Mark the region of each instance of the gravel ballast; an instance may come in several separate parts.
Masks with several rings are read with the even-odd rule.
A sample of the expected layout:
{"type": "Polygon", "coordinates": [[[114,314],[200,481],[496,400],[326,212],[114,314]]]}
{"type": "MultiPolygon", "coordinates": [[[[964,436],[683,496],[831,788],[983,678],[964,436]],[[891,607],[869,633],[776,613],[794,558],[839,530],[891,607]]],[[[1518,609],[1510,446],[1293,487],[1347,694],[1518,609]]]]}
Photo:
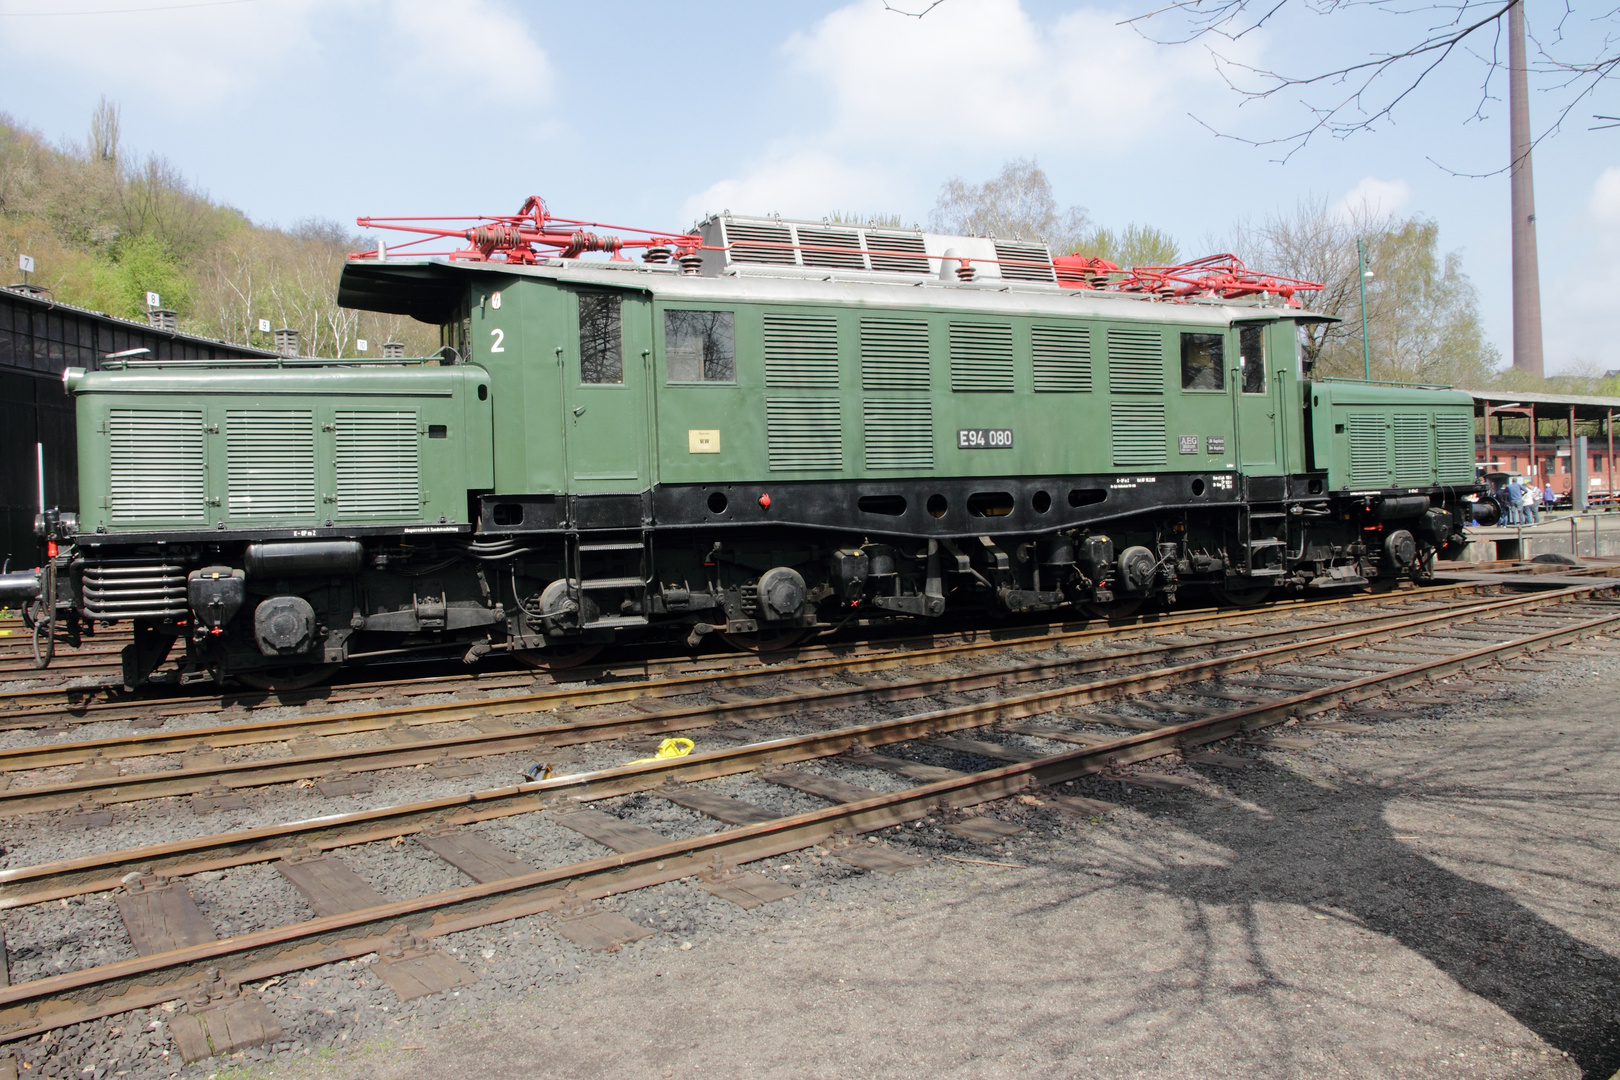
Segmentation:
{"type": "MultiPolygon", "coordinates": [[[[1194,787],[1163,791],[1096,777],[1064,790],[1121,805],[1107,817],[1072,819],[1025,798],[981,808],[1028,831],[992,844],[943,831],[957,814],[882,832],[880,842],[927,858],[924,867],[886,878],[807,850],[754,866],[799,890],[793,898],[745,912],[684,880],[603,901],[655,935],[607,954],[578,948],[538,916],[439,939],[479,980],[459,990],[403,1003],[373,974],[369,957],[259,984],[285,1035],[235,1058],[182,1065],[166,1029],[173,1010],[152,1008],[12,1044],[27,1076],[402,1078],[482,1074],[524,1077],[1068,1077],[1607,1077],[1620,1067],[1620,895],[1614,802],[1620,743],[1609,702],[1620,689],[1620,659],[1569,654],[1568,661],[1449,706],[1423,706],[1358,736],[1316,732],[1310,749],[1215,748],[1253,761],[1244,771],[1150,762],[1143,769],[1194,778],[1194,787]]],[[[51,910],[14,909],[3,916],[14,982],[129,955],[112,899],[103,894],[51,910]]],[[[277,924],[308,909],[275,869],[263,865],[189,882],[201,910],[224,934],[277,924]]],[[[468,881],[413,843],[345,849],[341,857],[385,896],[416,895],[468,881]]],[[[594,843],[544,818],[515,817],[479,826],[482,836],[538,867],[602,854],[594,843]]],[[[714,831],[715,822],[649,794],[598,803],[597,808],[673,837],[714,831]]],[[[706,785],[783,813],[823,805],[820,800],[743,774],[706,785]]],[[[882,791],[905,786],[899,778],[830,760],[809,768],[882,791]]],[[[970,759],[917,747],[912,758],[964,768],[970,759]]],[[[591,764],[631,753],[627,746],[578,748],[591,764]]]]}

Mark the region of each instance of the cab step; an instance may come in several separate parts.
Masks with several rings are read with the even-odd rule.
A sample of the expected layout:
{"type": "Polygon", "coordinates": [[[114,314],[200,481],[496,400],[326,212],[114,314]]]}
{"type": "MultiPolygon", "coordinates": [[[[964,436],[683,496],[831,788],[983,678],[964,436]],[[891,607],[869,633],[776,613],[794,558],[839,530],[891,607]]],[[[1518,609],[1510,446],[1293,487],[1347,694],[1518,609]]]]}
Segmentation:
{"type": "Polygon", "coordinates": [[[581,629],[607,629],[646,626],[649,621],[646,616],[640,615],[607,616],[581,624],[581,629]]]}
{"type": "Polygon", "coordinates": [[[617,589],[622,588],[643,588],[648,584],[643,578],[631,576],[633,577],[623,577],[590,579],[580,582],[580,588],[585,591],[617,589]]]}

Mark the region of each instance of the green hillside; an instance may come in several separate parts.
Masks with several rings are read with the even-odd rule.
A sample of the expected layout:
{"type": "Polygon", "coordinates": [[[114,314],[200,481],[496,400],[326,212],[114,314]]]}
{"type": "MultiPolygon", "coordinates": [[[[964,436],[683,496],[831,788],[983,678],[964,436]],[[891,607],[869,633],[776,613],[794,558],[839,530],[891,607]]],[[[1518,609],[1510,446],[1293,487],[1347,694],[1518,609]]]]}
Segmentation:
{"type": "Polygon", "coordinates": [[[120,146],[118,110],[104,100],[93,116],[85,143],[57,146],[6,114],[0,114],[0,254],[10,281],[19,279],[17,255],[29,254],[35,261],[31,282],[46,287],[58,301],[133,319],[145,319],[147,291],[159,293],[165,307],[177,310],[181,331],[269,348],[269,336],[258,332],[259,319],[300,330],[301,351],[309,355],[356,356],[356,340],[401,341],[414,356],[438,347],[436,330],[405,318],[345,310],[335,304],[336,281],[346,254],[369,244],[338,223],[311,219],[286,228],[256,225],[246,214],[194,188],[174,165],[156,154],[138,158],[120,146]]]}

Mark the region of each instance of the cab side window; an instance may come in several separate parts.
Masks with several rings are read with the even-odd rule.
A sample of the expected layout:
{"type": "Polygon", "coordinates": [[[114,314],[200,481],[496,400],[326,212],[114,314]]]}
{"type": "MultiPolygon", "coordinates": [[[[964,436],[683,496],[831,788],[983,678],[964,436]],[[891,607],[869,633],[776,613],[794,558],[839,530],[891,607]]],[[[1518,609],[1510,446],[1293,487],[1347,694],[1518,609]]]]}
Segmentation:
{"type": "Polygon", "coordinates": [[[665,310],[665,352],[668,381],[673,382],[721,382],[732,383],[736,382],[734,313],[727,311],[693,310],[665,310]]]}
{"type": "Polygon", "coordinates": [[[1266,392],[1266,382],[1264,336],[1264,327],[1257,325],[1245,325],[1239,329],[1241,365],[1241,392],[1249,394],[1262,394],[1266,392]]]}
{"type": "Polygon", "coordinates": [[[601,293],[579,293],[580,368],[582,384],[622,384],[624,380],[620,296],[601,293]]]}
{"type": "Polygon", "coordinates": [[[1182,389],[1187,390],[1224,390],[1224,335],[1216,333],[1181,333],[1181,351],[1182,389]]]}

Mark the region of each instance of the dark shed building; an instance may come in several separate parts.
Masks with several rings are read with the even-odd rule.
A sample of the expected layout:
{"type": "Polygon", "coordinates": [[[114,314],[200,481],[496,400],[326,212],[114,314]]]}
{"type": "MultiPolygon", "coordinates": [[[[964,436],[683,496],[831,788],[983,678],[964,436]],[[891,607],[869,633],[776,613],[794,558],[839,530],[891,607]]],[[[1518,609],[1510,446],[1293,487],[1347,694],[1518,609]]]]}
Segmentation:
{"type": "Polygon", "coordinates": [[[98,368],[101,356],[133,349],[148,349],[152,359],[272,358],[275,353],[171,331],[56,302],[38,287],[13,286],[0,289],[0,516],[0,560],[9,559],[12,569],[36,565],[43,554],[32,532],[38,497],[37,444],[43,445],[46,504],[77,511],[76,440],[72,402],[62,387],[62,371],[68,367],[98,368]]]}

